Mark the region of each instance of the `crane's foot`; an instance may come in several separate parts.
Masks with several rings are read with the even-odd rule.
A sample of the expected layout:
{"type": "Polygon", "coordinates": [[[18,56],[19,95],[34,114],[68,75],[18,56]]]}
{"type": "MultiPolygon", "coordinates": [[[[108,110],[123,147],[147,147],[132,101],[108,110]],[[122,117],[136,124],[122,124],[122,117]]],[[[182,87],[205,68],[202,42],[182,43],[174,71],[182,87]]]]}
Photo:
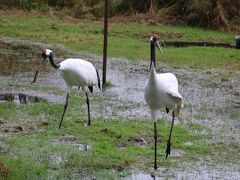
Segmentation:
{"type": "Polygon", "coordinates": [[[170,157],[171,148],[171,144],[168,140],[166,152],[166,160],[169,155],[170,157]]]}

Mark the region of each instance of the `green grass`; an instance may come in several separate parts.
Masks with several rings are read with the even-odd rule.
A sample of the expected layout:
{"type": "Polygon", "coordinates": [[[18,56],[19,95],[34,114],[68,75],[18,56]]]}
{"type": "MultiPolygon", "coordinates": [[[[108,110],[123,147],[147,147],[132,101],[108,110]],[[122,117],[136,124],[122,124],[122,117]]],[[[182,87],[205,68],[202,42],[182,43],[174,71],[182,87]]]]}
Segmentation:
{"type": "Polygon", "coordinates": [[[238,51],[234,49],[222,48],[213,48],[201,47],[203,48],[195,47],[189,47],[185,48],[169,48],[165,49],[165,53],[159,59],[169,63],[170,64],[174,66],[180,66],[198,68],[217,68],[221,67],[230,68],[235,68],[231,66],[236,64],[236,67],[240,67],[240,57],[238,57],[239,53],[238,51]]]}
{"type": "MultiPolygon", "coordinates": [[[[95,176],[104,179],[117,179],[122,172],[127,174],[129,170],[141,164],[141,169],[145,170],[153,166],[153,125],[148,119],[130,119],[119,117],[112,118],[92,117],[92,126],[85,126],[87,119],[85,96],[79,96],[73,92],[69,100],[69,105],[60,131],[57,127],[63,111],[63,104],[44,102],[22,105],[18,105],[11,102],[0,103],[0,130],[4,131],[4,124],[22,126],[23,132],[1,132],[4,136],[0,136],[0,178],[16,179],[61,178],[74,178],[74,174],[78,177],[90,177],[95,176]],[[53,141],[70,135],[75,138],[74,143],[91,145],[88,151],[78,151],[72,146],[68,144],[57,144],[53,141]],[[144,147],[140,147],[133,143],[133,139],[142,137],[149,143],[144,147]],[[53,164],[52,158],[56,154],[64,159],[59,165],[53,164]],[[109,173],[110,169],[114,169],[116,173],[109,173]]],[[[0,36],[3,36],[62,45],[72,50],[102,54],[103,37],[102,32],[102,23],[87,20],[69,21],[55,17],[51,18],[36,15],[28,16],[21,16],[3,14],[0,18],[0,36]]],[[[203,39],[216,42],[220,41],[231,42],[234,34],[187,27],[171,26],[149,26],[142,24],[129,23],[123,24],[119,23],[109,25],[109,55],[113,57],[125,57],[135,61],[149,59],[149,36],[153,33],[159,34],[161,40],[167,40],[198,41],[203,39]]],[[[163,118],[158,123],[158,163],[159,167],[173,168],[181,165],[182,161],[198,161],[201,156],[207,157],[211,156],[212,161],[223,163],[236,162],[236,156],[239,145],[235,144],[211,143],[211,131],[206,127],[197,124],[189,123],[183,127],[179,125],[174,126],[172,141],[172,151],[181,151],[185,154],[165,160],[165,150],[170,127],[163,118]],[[223,152],[227,148],[230,153],[223,152]],[[220,157],[225,160],[220,161],[220,157]]],[[[163,48],[164,54],[157,54],[157,60],[162,61],[174,67],[195,68],[223,68],[240,69],[240,52],[234,49],[194,47],[186,48],[163,48]]],[[[24,83],[9,80],[0,82],[1,88],[20,89],[26,91],[30,90],[46,92],[58,95],[65,95],[63,91],[57,88],[43,85],[24,83]]],[[[102,99],[96,98],[94,102],[98,105],[102,99]]],[[[230,74],[220,78],[227,81],[230,74]]],[[[113,86],[108,81],[108,86],[113,86]]],[[[231,115],[237,117],[237,113],[231,115]]]]}
{"type": "MultiPolygon", "coordinates": [[[[87,118],[87,114],[78,110],[79,106],[85,105],[85,98],[73,93],[69,101],[70,104],[60,131],[57,127],[63,110],[63,104],[56,104],[44,102],[22,105],[17,105],[11,102],[7,103],[0,103],[0,111],[3,115],[0,119],[3,127],[5,123],[10,124],[16,124],[23,127],[23,131],[13,133],[8,139],[1,135],[0,140],[4,145],[0,151],[1,155],[0,160],[9,171],[8,179],[14,179],[17,177],[21,179],[27,178],[42,178],[51,177],[51,175],[58,174],[62,177],[66,177],[70,176],[81,169],[85,174],[85,176],[89,176],[94,173],[98,174],[104,171],[111,169],[119,170],[128,169],[141,161],[143,167],[152,167],[153,145],[153,124],[148,120],[143,120],[137,119],[133,120],[129,120],[125,118],[105,119],[98,117],[92,117],[92,126],[85,126],[87,118]],[[52,143],[56,140],[70,135],[75,137],[74,143],[86,144],[90,144],[90,149],[86,151],[78,151],[72,146],[68,144],[60,144],[52,143]],[[133,138],[144,137],[148,144],[144,147],[140,147],[133,143],[133,138]],[[52,155],[57,155],[62,156],[65,160],[58,165],[54,165],[51,159],[52,155]]],[[[208,135],[200,135],[192,132],[186,128],[176,125],[174,129],[172,140],[172,150],[181,149],[188,154],[193,157],[197,154],[211,154],[211,149],[206,144],[198,142],[203,140],[208,135]],[[184,145],[189,141],[193,143],[190,145],[184,145]]],[[[175,166],[171,159],[165,160],[165,149],[170,126],[165,124],[164,119],[158,121],[158,134],[159,138],[158,149],[158,162],[159,166],[168,167],[175,166]]],[[[110,176],[107,172],[104,176],[110,176]]],[[[0,177],[4,175],[0,173],[0,177]]]]}
{"type": "MultiPolygon", "coordinates": [[[[77,51],[84,51],[94,53],[101,55],[103,47],[103,23],[87,20],[80,20],[76,21],[69,19],[64,20],[56,17],[50,18],[34,15],[30,16],[24,15],[20,17],[16,15],[9,16],[4,13],[1,17],[0,36],[12,37],[20,39],[24,39],[32,41],[37,41],[54,44],[63,45],[67,48],[77,51]]],[[[109,23],[109,46],[108,55],[114,57],[125,57],[131,60],[149,60],[149,38],[151,34],[155,33],[160,35],[160,40],[193,41],[201,41],[204,39],[211,42],[219,42],[236,43],[233,41],[234,35],[233,33],[229,33],[182,26],[149,26],[144,24],[128,23],[109,23]]],[[[163,55],[157,54],[157,60],[165,62],[169,65],[177,67],[206,68],[228,68],[239,69],[240,65],[240,52],[235,49],[220,48],[192,47],[186,48],[163,48],[163,55]]]]}
{"type": "MultiPolygon", "coordinates": [[[[4,154],[0,159],[11,171],[10,179],[17,177],[22,178],[27,176],[34,177],[43,177],[56,171],[62,173],[62,177],[66,177],[79,168],[86,169],[91,172],[98,170],[111,169],[122,169],[126,168],[132,164],[137,163],[139,159],[147,158],[145,164],[152,165],[153,145],[152,138],[150,143],[147,147],[143,148],[133,145],[129,139],[144,134],[151,136],[152,132],[152,125],[150,122],[144,121],[136,123],[135,121],[131,122],[127,121],[128,125],[126,129],[126,121],[124,120],[111,121],[106,123],[98,119],[94,119],[94,123],[89,127],[84,127],[83,124],[77,124],[72,121],[65,121],[62,129],[60,130],[53,126],[46,129],[42,132],[34,131],[26,133],[15,133],[10,140],[3,139],[3,142],[8,145],[14,155],[13,157],[8,154],[4,154]],[[88,143],[92,146],[90,150],[77,152],[73,148],[62,145],[56,145],[51,143],[52,140],[69,134],[75,136],[78,143],[88,143]],[[63,171],[51,165],[51,161],[49,161],[52,154],[66,154],[68,160],[60,166],[65,168],[63,171]],[[126,144],[124,148],[119,148],[118,145],[119,141],[126,144]],[[105,131],[106,128],[109,131],[105,131]]],[[[208,149],[207,147],[199,146],[194,146],[194,148],[184,148],[183,142],[194,137],[186,129],[176,126],[174,130],[173,143],[172,149],[183,148],[185,149],[187,153],[195,151],[197,152],[206,154],[207,151],[202,151],[202,148],[208,149]],[[174,135],[181,133],[182,131],[187,135],[180,138],[174,135]]],[[[160,166],[170,166],[172,165],[171,161],[165,160],[164,152],[167,136],[169,127],[164,126],[163,123],[159,123],[159,137],[163,140],[159,145],[158,162],[160,166]]]]}
{"type": "Polygon", "coordinates": [[[1,81],[0,83],[0,86],[3,88],[11,88],[15,89],[28,90],[39,91],[51,93],[58,95],[61,95],[66,92],[62,90],[61,90],[58,88],[52,86],[42,85],[35,83],[31,84],[30,82],[22,82],[16,81],[9,80],[5,81],[1,81]]]}
{"type": "MultiPolygon", "coordinates": [[[[153,135],[153,124],[147,119],[130,119],[118,117],[113,118],[92,117],[92,126],[84,126],[87,122],[87,114],[84,110],[86,107],[84,96],[80,96],[73,92],[69,100],[69,106],[60,131],[57,126],[63,112],[63,104],[57,104],[44,102],[22,105],[18,105],[11,102],[5,103],[0,103],[0,130],[5,130],[4,125],[9,124],[21,126],[24,131],[16,132],[8,132],[0,133],[8,136],[0,136],[0,178],[17,179],[25,179],[26,177],[31,179],[57,177],[65,178],[70,177],[90,177],[94,176],[104,178],[112,179],[126,176],[130,173],[131,169],[140,164],[143,171],[148,171],[153,165],[154,142],[153,135]],[[86,151],[78,151],[73,145],[66,143],[59,144],[54,142],[67,136],[73,136],[76,144],[89,144],[91,148],[86,151]],[[134,138],[141,138],[142,136],[148,143],[145,147],[141,147],[133,143],[134,138]],[[56,165],[53,160],[55,156],[59,157],[64,160],[56,165]]],[[[180,156],[175,156],[165,159],[165,152],[170,126],[163,118],[158,121],[158,162],[159,167],[171,168],[178,167],[182,161],[197,161],[202,157],[211,157],[213,161],[224,163],[229,162],[235,162],[236,153],[239,146],[235,144],[211,143],[211,131],[202,125],[190,123],[183,127],[179,125],[174,126],[172,141],[172,151],[179,151],[185,153],[180,156]],[[223,153],[226,147],[232,154],[223,153]],[[219,161],[219,157],[225,158],[225,161],[219,161]]],[[[18,87],[20,85],[12,83],[18,87]]],[[[101,102],[94,101],[96,104],[101,102]]],[[[25,87],[26,89],[31,87],[25,87]]]]}

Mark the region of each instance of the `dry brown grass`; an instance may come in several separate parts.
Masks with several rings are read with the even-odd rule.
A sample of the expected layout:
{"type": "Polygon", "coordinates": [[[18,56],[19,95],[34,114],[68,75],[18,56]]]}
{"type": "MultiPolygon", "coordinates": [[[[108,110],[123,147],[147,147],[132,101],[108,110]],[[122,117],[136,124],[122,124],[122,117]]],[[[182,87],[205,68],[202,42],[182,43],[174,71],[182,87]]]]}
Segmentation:
{"type": "Polygon", "coordinates": [[[6,178],[10,175],[11,171],[4,163],[0,161],[0,178],[2,176],[4,179],[8,179],[6,178]]]}
{"type": "Polygon", "coordinates": [[[226,0],[214,0],[204,1],[205,3],[195,0],[189,0],[187,4],[186,5],[187,12],[186,17],[186,22],[191,25],[204,27],[226,31],[239,31],[240,19],[240,1],[238,0],[234,0],[230,1],[226,0]]]}
{"type": "MultiPolygon", "coordinates": [[[[205,0],[201,1],[197,0],[189,0],[169,1],[165,2],[158,0],[151,0],[147,1],[141,0],[109,0],[109,15],[113,17],[113,21],[122,21],[123,23],[127,21],[141,23],[145,23],[153,25],[162,24],[183,24],[226,31],[240,31],[240,0],[205,0]]],[[[48,4],[44,1],[38,0],[23,0],[21,4],[17,3],[13,0],[10,1],[4,0],[0,7],[5,9],[14,8],[23,9],[32,13],[31,8],[34,8],[48,16],[70,16],[77,18],[99,19],[103,18],[104,6],[103,1],[97,0],[56,0],[54,5],[52,4],[48,4]]],[[[16,12],[20,14],[20,11],[16,12]]]]}

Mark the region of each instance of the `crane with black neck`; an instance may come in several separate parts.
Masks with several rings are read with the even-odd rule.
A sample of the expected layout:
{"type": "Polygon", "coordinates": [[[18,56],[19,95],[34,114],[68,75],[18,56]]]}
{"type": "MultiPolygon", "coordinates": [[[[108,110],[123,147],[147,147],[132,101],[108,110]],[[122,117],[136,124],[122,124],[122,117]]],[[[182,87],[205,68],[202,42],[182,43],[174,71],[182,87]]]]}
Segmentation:
{"type": "Polygon", "coordinates": [[[63,112],[61,120],[59,124],[59,128],[61,128],[61,125],[66,111],[68,106],[68,101],[71,88],[71,87],[76,86],[84,91],[86,96],[86,100],[88,111],[88,125],[92,124],[91,123],[90,116],[90,106],[88,94],[93,92],[93,86],[98,86],[99,90],[100,88],[101,90],[100,79],[97,69],[93,66],[93,64],[83,59],[69,58],[65,60],[60,63],[56,63],[53,56],[53,52],[49,49],[45,49],[42,54],[42,59],[39,68],[36,72],[33,80],[32,82],[33,84],[36,80],[43,63],[45,60],[49,59],[52,66],[56,69],[60,71],[63,78],[67,86],[67,94],[63,112]]]}
{"type": "Polygon", "coordinates": [[[182,97],[179,93],[178,90],[178,83],[177,79],[175,75],[171,73],[162,73],[158,74],[155,69],[156,67],[155,48],[157,47],[158,48],[160,52],[162,52],[161,48],[159,44],[158,38],[156,35],[152,35],[150,39],[151,60],[150,63],[150,71],[149,76],[145,84],[145,88],[144,93],[145,100],[148,105],[150,109],[151,117],[152,121],[154,124],[155,155],[154,158],[154,168],[156,171],[157,167],[157,159],[156,161],[157,153],[157,111],[163,108],[165,109],[167,113],[171,110],[172,110],[172,122],[169,137],[167,144],[166,155],[166,159],[170,154],[171,148],[171,138],[173,126],[175,118],[176,117],[178,116],[181,106],[183,98],[182,97]]]}

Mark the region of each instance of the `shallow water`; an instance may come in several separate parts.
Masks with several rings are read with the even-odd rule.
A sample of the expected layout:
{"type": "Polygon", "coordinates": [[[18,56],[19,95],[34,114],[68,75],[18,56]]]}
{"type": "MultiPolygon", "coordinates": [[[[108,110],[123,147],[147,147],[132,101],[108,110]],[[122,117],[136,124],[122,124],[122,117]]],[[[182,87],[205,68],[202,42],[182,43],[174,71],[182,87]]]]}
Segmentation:
{"type": "Polygon", "coordinates": [[[13,93],[15,94],[6,93],[4,94],[0,94],[0,103],[6,102],[10,101],[15,103],[18,104],[23,104],[36,103],[41,101],[45,101],[47,100],[36,96],[26,95],[28,94],[23,94],[19,93],[21,94],[13,93]]]}
{"type": "MultiPolygon", "coordinates": [[[[240,143],[240,123],[239,119],[240,115],[240,71],[236,71],[216,69],[205,70],[185,69],[174,69],[169,67],[158,61],[157,64],[157,72],[174,72],[178,79],[179,83],[179,90],[184,99],[184,107],[181,112],[181,118],[175,122],[184,125],[190,123],[199,124],[211,130],[212,134],[211,142],[232,143],[240,143]],[[222,75],[229,75],[229,79],[223,79],[222,75]]],[[[103,92],[94,89],[94,93],[90,95],[90,102],[93,116],[109,118],[118,117],[126,117],[129,119],[136,119],[146,118],[150,119],[149,109],[146,104],[143,97],[144,84],[148,76],[149,69],[149,65],[147,61],[133,62],[120,58],[108,58],[107,79],[114,85],[103,92]],[[101,103],[93,103],[98,100],[101,103]]],[[[156,175],[156,179],[240,179],[240,166],[235,164],[216,165],[207,157],[202,157],[203,160],[199,160],[195,162],[183,162],[171,170],[159,168],[156,175]]],[[[65,90],[66,86],[59,73],[48,65],[46,63],[46,71],[39,76],[37,83],[59,88],[65,90]]],[[[77,57],[89,60],[98,68],[101,76],[101,63],[102,57],[90,54],[65,51],[61,48],[57,48],[53,51],[56,57],[62,57],[56,60],[61,60],[65,57],[77,57]]],[[[18,81],[31,82],[34,74],[34,70],[31,65],[28,73],[12,69],[6,73],[0,70],[0,80],[14,80],[18,81]],[[1,76],[4,74],[9,76],[1,76]]],[[[51,102],[60,103],[64,104],[65,96],[59,96],[39,90],[37,91],[29,91],[26,93],[46,99],[51,102]]],[[[136,168],[126,179],[152,179],[150,172],[142,172],[136,168]]],[[[10,38],[3,41],[14,45],[9,46],[5,44],[5,53],[15,53],[19,44],[27,44],[23,41],[16,41],[16,45],[10,38]]],[[[43,49],[44,44],[33,43],[26,51],[30,51],[30,54],[34,54],[36,50],[43,49]]],[[[10,91],[16,93],[24,93],[24,90],[0,87],[0,92],[5,93],[10,91]]],[[[170,123],[171,115],[167,115],[164,111],[158,114],[159,118],[163,117],[170,120],[167,122],[170,123]]],[[[53,155],[53,159],[56,159],[56,166],[62,162],[61,157],[53,155]]],[[[77,144],[76,147],[81,149],[81,145],[75,142],[71,143],[67,141],[63,143],[67,145],[77,144]]],[[[38,55],[30,55],[34,61],[32,64],[38,63],[38,55]]],[[[28,57],[28,53],[20,56],[21,62],[25,57],[28,57]]],[[[88,145],[84,145],[83,149],[89,149],[88,145]]],[[[6,57],[17,57],[9,54],[6,57]]],[[[239,158],[238,154],[232,156],[239,158]]],[[[206,133],[205,131],[195,133],[206,133]]]]}
{"type": "Polygon", "coordinates": [[[86,144],[77,143],[76,140],[77,139],[73,136],[69,135],[65,136],[64,136],[58,139],[55,139],[51,140],[51,143],[55,145],[58,145],[70,147],[75,150],[78,151],[86,151],[90,149],[91,147],[90,145],[86,144]]]}

